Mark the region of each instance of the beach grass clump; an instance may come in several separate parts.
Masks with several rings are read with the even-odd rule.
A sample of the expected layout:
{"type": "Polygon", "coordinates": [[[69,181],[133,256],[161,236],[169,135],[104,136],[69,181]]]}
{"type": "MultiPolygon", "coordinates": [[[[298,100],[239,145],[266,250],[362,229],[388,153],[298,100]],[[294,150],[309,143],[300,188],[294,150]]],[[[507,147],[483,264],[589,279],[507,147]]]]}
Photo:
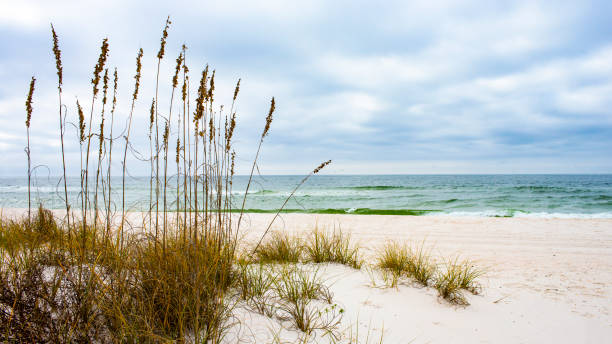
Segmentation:
{"type": "Polygon", "coordinates": [[[409,269],[410,255],[409,248],[405,245],[400,245],[393,242],[389,242],[384,245],[377,258],[377,267],[386,270],[391,271],[398,275],[400,275],[409,269]]]}
{"type": "Polygon", "coordinates": [[[199,241],[197,244],[186,247],[182,244],[182,240],[168,239],[164,251],[159,250],[151,243],[134,247],[130,256],[126,256],[126,265],[111,288],[105,293],[103,305],[113,333],[119,334],[123,340],[139,342],[156,341],[161,338],[177,340],[197,333],[200,341],[205,342],[217,340],[221,337],[224,325],[230,313],[225,296],[232,283],[232,248],[213,239],[199,241]]]}
{"type": "Polygon", "coordinates": [[[330,332],[334,331],[341,320],[344,310],[333,303],[333,296],[330,290],[321,280],[318,273],[318,269],[301,268],[294,266],[284,266],[279,270],[278,277],[274,285],[276,291],[279,298],[277,305],[279,311],[278,318],[282,320],[287,320],[291,322],[294,327],[307,334],[311,333],[315,330],[322,330],[330,332]]]}
{"type": "Polygon", "coordinates": [[[0,219],[0,248],[12,250],[23,248],[34,248],[47,243],[60,241],[63,233],[59,228],[54,218],[52,213],[48,210],[40,206],[32,219],[12,220],[8,220],[0,219]]]}
{"type": "Polygon", "coordinates": [[[423,242],[420,246],[410,251],[407,274],[411,277],[418,283],[424,286],[428,286],[435,276],[437,265],[433,261],[430,250],[426,249],[423,242]]]}
{"type": "Polygon", "coordinates": [[[285,232],[272,232],[268,238],[259,245],[253,253],[254,260],[260,263],[296,263],[300,261],[304,249],[303,247],[302,240],[297,236],[289,234],[285,232]]]}
{"type": "Polygon", "coordinates": [[[326,231],[316,227],[310,234],[306,241],[305,247],[306,255],[306,261],[316,263],[339,263],[359,270],[364,263],[359,255],[359,246],[355,245],[351,242],[350,234],[343,233],[341,230],[326,231]]]}
{"type": "Polygon", "coordinates": [[[240,299],[246,302],[249,307],[259,313],[269,317],[273,317],[275,311],[276,295],[273,288],[278,277],[273,270],[271,265],[258,264],[238,263],[238,267],[235,275],[235,286],[240,299]]]}
{"type": "Polygon", "coordinates": [[[444,299],[453,304],[462,305],[470,305],[462,292],[464,289],[476,295],[480,293],[481,287],[477,280],[484,272],[479,269],[469,260],[460,260],[458,256],[454,259],[450,259],[445,262],[443,270],[439,271],[435,280],[434,287],[438,292],[439,296],[444,299]]]}
{"type": "Polygon", "coordinates": [[[388,273],[391,273],[394,277],[390,279],[395,285],[400,277],[407,277],[412,279],[419,284],[423,286],[428,286],[434,278],[436,273],[437,267],[433,260],[429,250],[427,250],[423,244],[415,249],[409,248],[406,244],[402,245],[388,241],[383,247],[377,258],[377,267],[388,273]]]}

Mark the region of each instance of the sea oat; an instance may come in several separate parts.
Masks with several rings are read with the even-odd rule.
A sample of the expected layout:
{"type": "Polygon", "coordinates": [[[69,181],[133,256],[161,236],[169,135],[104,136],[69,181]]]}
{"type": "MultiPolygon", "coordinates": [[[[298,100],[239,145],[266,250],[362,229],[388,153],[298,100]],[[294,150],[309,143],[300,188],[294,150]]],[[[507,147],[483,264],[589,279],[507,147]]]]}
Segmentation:
{"type": "Polygon", "coordinates": [[[32,107],[32,98],[35,87],[35,83],[36,79],[32,76],[29,88],[27,99],[25,103],[26,107],[26,127],[29,128],[30,126],[31,115],[33,110],[32,107]]]}
{"type": "Polygon", "coordinates": [[[262,134],[262,139],[267,136],[270,128],[271,123],[273,119],[273,113],[275,110],[275,101],[274,96],[271,100],[271,104],[270,107],[269,112],[266,118],[266,122],[264,130],[262,134]]]}
{"type": "Polygon", "coordinates": [[[84,114],[81,105],[80,105],[78,100],[76,101],[79,118],[79,136],[80,142],[84,142],[85,138],[85,123],[84,114]]]}
{"type": "Polygon", "coordinates": [[[183,57],[182,51],[176,60],[177,64],[175,69],[175,73],[172,80],[172,84],[173,88],[176,88],[178,84],[178,75],[180,71],[182,63],[183,57]]]}
{"type": "Polygon", "coordinates": [[[150,109],[150,124],[149,122],[150,132],[152,129],[152,127],[154,123],[155,105],[155,100],[153,97],[150,109]]]}
{"type": "Polygon", "coordinates": [[[313,170],[313,174],[316,174],[325,167],[331,163],[331,160],[329,160],[322,163],[316,168],[313,170]]]}
{"type": "Polygon", "coordinates": [[[165,49],[166,41],[168,34],[169,25],[171,24],[170,18],[168,15],[166,22],[165,27],[163,31],[161,40],[160,49],[157,55],[158,59],[162,59],[165,53],[165,49]]]}
{"type": "Polygon", "coordinates": [[[59,49],[58,40],[58,36],[57,36],[55,31],[53,25],[51,25],[52,30],[53,42],[53,51],[55,56],[57,73],[58,77],[58,88],[61,92],[61,88],[63,83],[63,71],[61,59],[61,50],[59,49]]]}
{"type": "Polygon", "coordinates": [[[100,79],[100,74],[103,70],[108,56],[109,47],[108,42],[108,38],[105,38],[102,43],[101,50],[97,63],[94,69],[94,77],[91,81],[93,85],[93,94],[95,98],[98,92],[98,86],[100,79]]]}
{"type": "Polygon", "coordinates": [[[136,100],[139,90],[141,74],[141,69],[142,67],[141,60],[143,56],[143,50],[144,49],[140,48],[138,54],[136,62],[136,73],[134,77],[135,81],[135,88],[133,94],[133,100],[136,100]]]}

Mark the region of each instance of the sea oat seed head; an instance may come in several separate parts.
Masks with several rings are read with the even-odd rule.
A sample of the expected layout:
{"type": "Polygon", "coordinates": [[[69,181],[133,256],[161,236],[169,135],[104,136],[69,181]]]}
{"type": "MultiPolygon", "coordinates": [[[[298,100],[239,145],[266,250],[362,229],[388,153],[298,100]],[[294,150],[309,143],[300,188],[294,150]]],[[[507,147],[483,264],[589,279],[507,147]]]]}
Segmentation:
{"type": "Polygon", "coordinates": [[[102,147],[104,140],[104,118],[103,116],[100,124],[99,141],[99,154],[101,157],[102,153],[102,147]]]}
{"type": "Polygon", "coordinates": [[[211,114],[209,121],[209,141],[211,144],[214,137],[215,133],[215,128],[213,118],[214,120],[214,116],[211,114]]]}
{"type": "Polygon", "coordinates": [[[262,139],[267,136],[268,133],[270,128],[271,123],[273,119],[273,113],[275,110],[275,101],[274,96],[271,101],[271,105],[269,111],[269,112],[266,118],[266,122],[264,130],[262,134],[262,139]]]}
{"type": "Polygon", "coordinates": [[[152,101],[150,109],[150,132],[154,123],[155,103],[155,98],[153,98],[152,101]]]}
{"type": "Polygon", "coordinates": [[[183,58],[183,53],[181,52],[176,60],[177,63],[174,76],[173,77],[172,82],[173,88],[176,88],[178,84],[178,75],[180,71],[183,58]]]}
{"type": "Polygon", "coordinates": [[[313,170],[313,174],[316,174],[321,170],[332,162],[333,161],[329,160],[322,163],[316,168],[313,170]]]}
{"type": "Polygon", "coordinates": [[[93,85],[93,94],[95,98],[98,92],[98,86],[100,79],[100,73],[104,70],[104,66],[108,56],[109,47],[108,42],[108,38],[105,38],[102,43],[101,50],[98,61],[94,69],[94,77],[91,81],[93,85]]]}
{"type": "Polygon", "coordinates": [[[108,81],[109,80],[108,75],[108,69],[105,69],[105,72],[103,78],[103,101],[102,99],[103,104],[106,104],[107,100],[108,81]]]}
{"type": "Polygon", "coordinates": [[[116,96],[118,83],[118,75],[117,68],[115,68],[114,71],[114,77],[113,84],[114,82],[113,91],[113,95],[112,108],[111,112],[113,112],[114,113],[116,105],[117,100],[116,96]]]}
{"type": "Polygon", "coordinates": [[[133,95],[133,100],[134,102],[137,98],[137,94],[138,96],[140,82],[141,74],[141,69],[142,67],[141,60],[143,56],[143,50],[144,49],[140,48],[137,56],[136,65],[136,73],[134,77],[135,81],[135,87],[133,95]]]}
{"type": "Polygon", "coordinates": [[[61,88],[63,83],[63,71],[61,59],[61,50],[59,49],[58,38],[54,29],[53,25],[51,24],[52,33],[53,39],[53,51],[55,56],[57,73],[58,77],[58,88],[61,92],[61,88]]]}
{"type": "Polygon", "coordinates": [[[176,158],[175,160],[177,164],[179,163],[180,149],[180,138],[178,137],[177,136],[176,153],[176,158]]]}
{"type": "Polygon", "coordinates": [[[235,127],[236,123],[236,113],[234,112],[231,117],[229,125],[229,127],[227,135],[226,148],[226,150],[228,153],[231,147],[231,141],[235,127]]]}
{"type": "Polygon", "coordinates": [[[216,69],[215,71],[214,69],[210,80],[210,87],[208,91],[208,100],[209,98],[211,105],[213,101],[213,96],[215,85],[214,81],[216,69]]]}
{"type": "Polygon", "coordinates": [[[169,130],[169,126],[167,121],[166,120],[163,136],[163,143],[166,148],[168,144],[169,130]]]}
{"type": "Polygon", "coordinates": [[[241,79],[239,79],[236,85],[233,98],[233,101],[235,101],[239,92],[240,85],[241,79]]]}
{"type": "Polygon", "coordinates": [[[35,87],[35,82],[36,80],[33,75],[29,86],[29,90],[26,102],[25,101],[26,109],[26,127],[28,128],[30,127],[31,115],[33,110],[32,107],[32,100],[33,94],[35,87]]]}
{"type": "MultiPolygon", "coordinates": [[[[231,156],[231,176],[235,175],[234,174],[235,158],[235,151],[232,151],[231,156]]],[[[232,185],[232,181],[230,178],[230,185],[232,185]]]]}
{"type": "Polygon", "coordinates": [[[206,98],[206,82],[208,70],[208,66],[207,65],[202,74],[201,78],[200,83],[198,90],[198,96],[196,100],[196,109],[194,115],[193,122],[196,123],[203,117],[204,109],[204,102],[206,98]]]}
{"type": "Polygon", "coordinates": [[[169,25],[171,24],[170,18],[168,15],[166,22],[165,27],[163,31],[161,40],[160,49],[157,55],[158,59],[162,59],[165,53],[165,49],[166,41],[168,34],[169,25]]]}
{"type": "Polygon", "coordinates": [[[76,103],[77,105],[78,112],[79,118],[79,134],[80,141],[81,143],[85,141],[85,121],[83,111],[81,106],[80,105],[78,99],[76,103]]]}

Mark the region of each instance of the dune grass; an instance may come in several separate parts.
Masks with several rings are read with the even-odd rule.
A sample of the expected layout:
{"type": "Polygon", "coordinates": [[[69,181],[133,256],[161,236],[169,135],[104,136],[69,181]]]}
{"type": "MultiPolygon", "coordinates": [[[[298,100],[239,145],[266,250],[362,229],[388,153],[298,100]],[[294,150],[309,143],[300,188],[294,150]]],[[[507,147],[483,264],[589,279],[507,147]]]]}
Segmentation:
{"type": "Polygon", "coordinates": [[[465,305],[469,305],[469,303],[461,291],[466,290],[475,295],[480,293],[481,287],[477,280],[480,277],[484,274],[484,270],[478,269],[470,260],[461,260],[458,256],[453,259],[449,259],[445,262],[444,267],[436,276],[434,287],[438,292],[439,296],[454,304],[465,305]]]}
{"type": "Polygon", "coordinates": [[[261,242],[250,254],[243,254],[243,259],[263,263],[336,263],[345,265],[355,269],[361,269],[363,262],[360,254],[360,247],[352,243],[350,235],[338,230],[325,230],[315,227],[313,230],[302,235],[278,231],[271,232],[266,239],[261,242]]]}
{"type": "MultiPolygon", "coordinates": [[[[381,270],[380,276],[387,287],[396,287],[402,277],[408,278],[424,287],[432,287],[437,290],[440,297],[452,304],[461,305],[470,305],[463,294],[464,290],[476,295],[480,293],[481,287],[477,280],[484,274],[484,270],[477,268],[474,263],[469,260],[461,260],[458,256],[453,259],[445,259],[443,264],[436,263],[431,254],[431,250],[427,249],[424,242],[414,248],[409,248],[408,245],[388,242],[379,250],[375,266],[381,270]]],[[[371,273],[372,284],[376,285],[376,279],[372,270],[371,273]]]]}
{"type": "Polygon", "coordinates": [[[359,254],[359,247],[351,243],[350,234],[343,233],[341,230],[326,231],[322,230],[317,227],[312,231],[308,237],[305,249],[307,257],[307,261],[315,263],[323,263],[328,262],[333,263],[337,263],[349,266],[356,269],[360,269],[363,263],[359,254]]]}
{"type": "Polygon", "coordinates": [[[302,258],[304,247],[301,238],[294,235],[290,235],[285,232],[272,232],[265,241],[262,242],[253,253],[254,258],[257,262],[264,263],[298,263],[302,258]]]}
{"type": "Polygon", "coordinates": [[[420,285],[425,286],[429,286],[436,272],[437,268],[431,257],[430,251],[426,249],[424,243],[413,249],[405,245],[389,242],[383,246],[377,258],[377,266],[395,275],[394,281],[403,276],[411,278],[420,285]]]}

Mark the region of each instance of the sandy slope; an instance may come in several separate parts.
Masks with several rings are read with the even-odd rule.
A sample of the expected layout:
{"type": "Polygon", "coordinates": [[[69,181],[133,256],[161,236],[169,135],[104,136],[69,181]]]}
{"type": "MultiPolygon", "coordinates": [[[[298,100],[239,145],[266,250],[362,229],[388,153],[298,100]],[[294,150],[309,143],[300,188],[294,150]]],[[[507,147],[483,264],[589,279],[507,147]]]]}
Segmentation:
{"type": "MultiPolygon", "coordinates": [[[[484,287],[482,295],[468,297],[470,307],[456,307],[439,300],[434,290],[404,284],[395,289],[374,288],[367,270],[358,271],[338,265],[324,265],[321,270],[335,295],[335,300],[346,310],[342,327],[358,329],[361,337],[371,331],[371,337],[378,338],[384,327],[384,343],[612,343],[612,219],[567,219],[383,216],[285,214],[274,223],[272,229],[296,232],[308,231],[317,226],[325,228],[340,227],[362,245],[368,258],[386,241],[426,243],[438,257],[451,257],[458,254],[476,261],[478,265],[487,269],[487,276],[481,280],[484,287]]],[[[238,337],[244,341],[271,342],[273,333],[279,333],[285,342],[295,342],[296,331],[278,329],[278,323],[261,316],[239,310],[238,315],[244,326],[227,338],[232,342],[238,337]]],[[[248,241],[259,237],[273,216],[269,214],[249,214],[245,217],[243,232],[248,241]]],[[[18,214],[21,210],[3,209],[4,216],[18,214]]],[[[131,213],[135,220],[141,215],[131,213]]]]}

